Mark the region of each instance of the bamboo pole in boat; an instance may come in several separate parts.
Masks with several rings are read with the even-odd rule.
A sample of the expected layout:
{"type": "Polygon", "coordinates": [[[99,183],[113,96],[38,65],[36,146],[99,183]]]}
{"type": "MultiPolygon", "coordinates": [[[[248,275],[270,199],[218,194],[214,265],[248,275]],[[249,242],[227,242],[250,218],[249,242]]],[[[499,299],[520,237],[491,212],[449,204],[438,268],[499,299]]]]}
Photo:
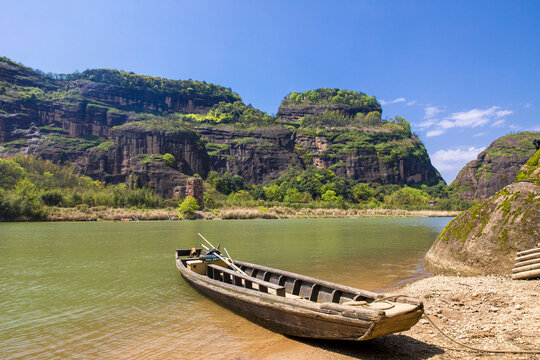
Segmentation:
{"type": "MultiPolygon", "coordinates": [[[[234,264],[235,263],[230,262],[225,258],[219,254],[215,253],[213,254],[223,261],[228,265],[230,266],[236,271],[244,275],[248,275],[234,264]]],[[[201,243],[200,245],[208,251],[209,251],[209,248],[203,244],[201,243]]],[[[213,247],[213,245],[206,240],[200,233],[199,235],[205,240],[213,247]]]]}

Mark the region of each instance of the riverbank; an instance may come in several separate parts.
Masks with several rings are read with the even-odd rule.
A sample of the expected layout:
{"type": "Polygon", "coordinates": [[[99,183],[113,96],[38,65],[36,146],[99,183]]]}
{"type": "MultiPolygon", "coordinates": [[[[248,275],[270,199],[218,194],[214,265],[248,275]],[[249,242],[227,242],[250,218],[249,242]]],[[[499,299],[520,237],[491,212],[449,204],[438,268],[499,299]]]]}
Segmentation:
{"type": "MultiPolygon", "coordinates": [[[[195,212],[195,218],[210,220],[251,219],[307,218],[327,218],[382,217],[456,217],[459,211],[426,210],[380,209],[314,209],[308,208],[296,209],[288,207],[250,208],[231,207],[218,209],[210,211],[199,211],[195,212]]],[[[151,220],[177,220],[178,216],[174,208],[154,209],[129,209],[123,208],[89,207],[82,206],[70,208],[48,207],[46,221],[95,221],[99,220],[118,221],[151,220]]]]}
{"type": "MultiPolygon", "coordinates": [[[[422,299],[425,306],[425,311],[441,329],[457,340],[471,346],[487,349],[532,350],[540,348],[540,288],[540,280],[524,281],[515,281],[508,277],[494,276],[463,277],[451,276],[435,276],[419,280],[393,292],[397,294],[403,293],[422,299]]],[[[437,359],[443,360],[458,359],[539,359],[540,355],[520,354],[497,354],[472,351],[453,343],[441,335],[426,319],[422,318],[412,329],[402,333],[383,337],[365,342],[308,341],[284,338],[282,344],[267,349],[259,355],[258,359],[437,359]]]]}

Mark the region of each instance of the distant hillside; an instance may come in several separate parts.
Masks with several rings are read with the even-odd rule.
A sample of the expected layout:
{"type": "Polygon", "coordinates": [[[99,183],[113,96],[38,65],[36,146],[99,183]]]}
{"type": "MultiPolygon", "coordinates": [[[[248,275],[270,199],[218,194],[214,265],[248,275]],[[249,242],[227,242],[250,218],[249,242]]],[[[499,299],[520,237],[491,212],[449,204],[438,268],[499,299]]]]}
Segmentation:
{"type": "Polygon", "coordinates": [[[489,147],[479,154],[476,160],[470,161],[459,173],[455,180],[451,185],[463,200],[487,199],[505,186],[511,184],[514,180],[518,171],[525,162],[534,154],[535,150],[533,143],[534,138],[540,138],[540,132],[523,132],[504,136],[491,143],[489,147]]]}
{"type": "Polygon", "coordinates": [[[73,74],[44,74],[0,56],[0,157],[9,157],[18,154],[29,154],[56,162],[73,163],[77,172],[108,183],[123,183],[136,180],[137,186],[153,186],[161,196],[168,197],[178,193],[186,176],[198,174],[205,179],[211,171],[240,176],[246,183],[264,185],[293,170],[303,171],[312,167],[330,170],[340,178],[377,185],[435,185],[443,180],[432,165],[422,142],[411,133],[409,123],[403,118],[381,119],[381,107],[374,97],[360,92],[332,89],[319,89],[297,94],[292,93],[284,100],[276,118],[243,103],[239,95],[224,87],[200,81],[162,79],[118,70],[96,69],[73,74]],[[171,154],[175,160],[166,167],[162,160],[164,154],[171,154]]]}

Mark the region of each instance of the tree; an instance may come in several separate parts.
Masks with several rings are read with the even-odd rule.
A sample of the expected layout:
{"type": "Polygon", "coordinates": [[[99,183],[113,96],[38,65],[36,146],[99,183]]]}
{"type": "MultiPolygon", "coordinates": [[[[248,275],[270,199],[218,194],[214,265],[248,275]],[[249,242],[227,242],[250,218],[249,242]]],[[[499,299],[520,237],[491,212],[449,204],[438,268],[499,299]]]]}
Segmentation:
{"type": "Polygon", "coordinates": [[[5,188],[11,188],[15,186],[19,180],[23,178],[27,175],[25,171],[19,164],[12,160],[6,159],[0,159],[0,187],[5,188]]]}
{"type": "Polygon", "coordinates": [[[327,190],[321,197],[322,201],[329,202],[335,202],[340,200],[340,197],[336,196],[336,192],[331,190],[327,190]]]}
{"type": "Polygon", "coordinates": [[[295,188],[289,188],[288,190],[287,188],[286,194],[284,198],[284,202],[300,202],[302,198],[302,194],[295,188]]]}
{"type": "Polygon", "coordinates": [[[282,201],[283,197],[283,195],[279,186],[275,184],[274,184],[263,187],[266,199],[270,201],[282,201]]]}
{"type": "Polygon", "coordinates": [[[178,205],[177,212],[178,216],[182,218],[193,218],[195,211],[199,210],[199,207],[198,202],[194,197],[190,196],[188,196],[183,202],[178,205]]]}
{"type": "Polygon", "coordinates": [[[366,202],[375,195],[375,192],[368,184],[364,183],[359,183],[353,187],[353,194],[354,200],[358,203],[366,202]]]}

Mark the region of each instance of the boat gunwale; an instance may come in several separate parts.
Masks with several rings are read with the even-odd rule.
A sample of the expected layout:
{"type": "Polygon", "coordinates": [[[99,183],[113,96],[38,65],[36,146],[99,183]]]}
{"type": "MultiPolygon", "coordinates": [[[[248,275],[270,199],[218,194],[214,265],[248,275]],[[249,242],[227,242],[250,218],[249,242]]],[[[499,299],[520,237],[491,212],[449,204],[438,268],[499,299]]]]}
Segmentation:
{"type": "MultiPolygon", "coordinates": [[[[374,292],[360,289],[341,284],[323,280],[283,270],[238,260],[234,260],[235,265],[245,266],[268,272],[272,272],[278,275],[281,275],[311,283],[329,288],[347,292],[356,294],[369,299],[375,300],[390,296],[392,296],[391,294],[374,292]]],[[[395,295],[395,302],[400,303],[407,303],[413,305],[422,306],[423,303],[417,299],[402,295],[395,295]]]]}
{"type": "MultiPolygon", "coordinates": [[[[185,273],[195,277],[204,282],[213,284],[218,287],[225,287],[234,292],[243,292],[259,298],[271,296],[273,302],[281,302],[291,306],[303,308],[325,314],[324,310],[329,309],[342,312],[353,312],[362,318],[371,320],[378,319],[385,317],[391,318],[410,313],[423,308],[423,303],[419,300],[400,295],[394,302],[399,303],[406,303],[415,306],[415,310],[409,310],[388,316],[384,310],[370,309],[363,307],[352,307],[337,303],[331,302],[317,302],[301,299],[292,299],[270,293],[261,292],[257,290],[243,287],[213,279],[205,275],[198,274],[188,269],[181,260],[187,261],[189,258],[182,259],[177,257],[177,262],[181,267],[185,273]]],[[[265,271],[269,271],[295,279],[298,279],[315,284],[365,297],[366,294],[374,294],[373,300],[382,298],[386,295],[367,291],[310,277],[277,269],[235,260],[234,263],[241,266],[246,266],[265,271]]]]}
{"type": "MultiPolygon", "coordinates": [[[[188,269],[186,263],[191,258],[184,254],[179,255],[179,251],[185,252],[186,250],[176,250],[176,265],[181,274],[194,288],[213,300],[227,307],[234,307],[234,300],[253,306],[258,306],[283,313],[293,317],[317,320],[344,326],[354,326],[366,332],[359,336],[349,336],[323,337],[303,334],[295,336],[361,341],[370,339],[384,335],[407,330],[417,322],[423,312],[423,302],[417,299],[401,295],[394,303],[405,303],[413,306],[413,308],[388,315],[384,310],[370,309],[363,307],[353,307],[333,302],[316,302],[300,298],[288,298],[271,293],[260,291],[213,279],[206,275],[196,273],[188,269]],[[402,324],[405,320],[405,326],[391,326],[395,321],[402,324]],[[330,308],[324,307],[331,304],[330,308]]],[[[310,282],[332,288],[363,296],[362,293],[375,294],[375,299],[382,298],[383,294],[366,291],[330,282],[260,265],[235,260],[235,264],[249,266],[260,271],[270,271],[277,275],[284,275],[294,279],[297,275],[300,280],[310,282]]],[[[286,327],[290,326],[292,318],[287,322],[276,322],[286,327]]],[[[258,317],[256,313],[246,311],[246,315],[258,317]]],[[[261,316],[262,321],[272,321],[261,316]]],[[[256,276],[252,278],[261,280],[256,276]]]]}
{"type": "Polygon", "coordinates": [[[252,303],[256,305],[270,308],[296,316],[318,319],[333,323],[359,327],[367,330],[371,328],[386,317],[384,315],[371,318],[363,317],[356,318],[343,316],[342,314],[337,314],[325,313],[319,308],[307,302],[300,305],[298,299],[291,299],[280,297],[270,293],[262,293],[256,290],[248,289],[232,285],[208,278],[192,272],[184,268],[190,273],[186,274],[180,270],[183,275],[186,275],[187,281],[204,283],[198,285],[240,301],[252,303]]]}

